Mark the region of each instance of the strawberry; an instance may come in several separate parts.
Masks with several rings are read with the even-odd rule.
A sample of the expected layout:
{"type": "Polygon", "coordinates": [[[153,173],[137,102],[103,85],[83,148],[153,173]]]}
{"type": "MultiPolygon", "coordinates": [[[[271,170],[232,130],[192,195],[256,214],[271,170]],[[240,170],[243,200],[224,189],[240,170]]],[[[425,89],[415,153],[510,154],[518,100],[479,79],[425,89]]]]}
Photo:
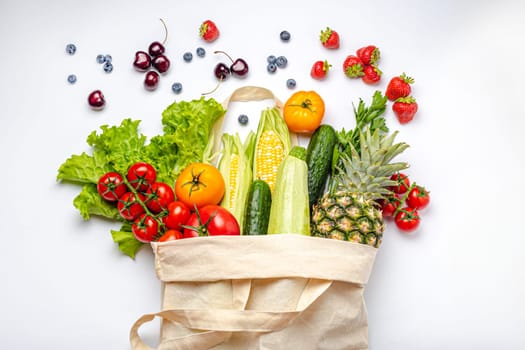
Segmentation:
{"type": "Polygon", "coordinates": [[[363,69],[363,73],[362,79],[365,83],[370,84],[374,84],[378,82],[381,78],[382,73],[380,69],[377,67],[373,65],[366,65],[363,69]]]}
{"type": "Polygon", "coordinates": [[[411,95],[407,97],[403,97],[399,98],[393,103],[392,108],[398,120],[401,124],[405,124],[411,121],[416,113],[418,109],[418,105],[416,101],[411,95]]]}
{"type": "Polygon", "coordinates": [[[394,101],[401,97],[405,97],[409,96],[411,92],[411,88],[410,84],[414,83],[414,79],[407,76],[404,72],[399,76],[395,77],[391,79],[387,87],[385,94],[390,101],[394,101]]]}
{"type": "Polygon", "coordinates": [[[338,49],[340,45],[340,39],[338,33],[334,30],[328,27],[326,29],[321,31],[320,38],[322,44],[325,48],[332,49],[338,49]]]}
{"type": "Polygon", "coordinates": [[[364,65],[376,65],[380,58],[380,53],[379,49],[375,46],[373,45],[369,45],[358,49],[356,53],[358,57],[362,60],[364,65]]]}
{"type": "Polygon", "coordinates": [[[204,39],[207,42],[211,42],[217,39],[218,38],[220,33],[216,25],[213,21],[209,20],[205,20],[201,25],[199,29],[199,33],[200,37],[204,39]]]}
{"type": "Polygon", "coordinates": [[[326,61],[316,61],[313,65],[310,74],[312,78],[319,80],[321,80],[325,78],[331,66],[328,62],[328,61],[324,60],[326,61]]]}
{"type": "Polygon", "coordinates": [[[356,78],[361,77],[364,75],[363,70],[363,62],[358,57],[353,55],[348,55],[350,56],[347,56],[343,64],[343,70],[346,76],[350,78],[356,78]]]}

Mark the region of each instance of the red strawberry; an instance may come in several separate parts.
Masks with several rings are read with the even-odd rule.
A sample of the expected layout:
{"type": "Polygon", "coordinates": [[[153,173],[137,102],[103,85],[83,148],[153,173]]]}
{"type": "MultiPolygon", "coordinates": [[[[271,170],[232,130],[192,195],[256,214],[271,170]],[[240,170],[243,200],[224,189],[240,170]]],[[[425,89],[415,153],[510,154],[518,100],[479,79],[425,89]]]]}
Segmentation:
{"type": "Polygon", "coordinates": [[[346,76],[350,78],[356,78],[361,77],[364,75],[363,70],[363,62],[358,57],[353,55],[348,55],[350,56],[347,56],[343,64],[343,70],[346,76]]]}
{"type": "Polygon", "coordinates": [[[325,78],[331,66],[328,62],[328,61],[324,60],[326,61],[316,61],[313,65],[310,74],[312,78],[319,80],[321,80],[325,78]]]}
{"type": "Polygon", "coordinates": [[[377,67],[373,65],[366,65],[363,69],[364,76],[363,74],[362,79],[365,83],[370,84],[374,84],[378,82],[381,78],[382,73],[380,69],[377,67]]]}
{"type": "Polygon", "coordinates": [[[325,48],[332,49],[338,49],[340,45],[340,39],[338,33],[334,30],[328,27],[326,29],[321,31],[320,38],[322,44],[325,48]]]}
{"type": "Polygon", "coordinates": [[[409,77],[404,73],[402,75],[392,78],[387,87],[385,94],[390,101],[394,101],[401,97],[405,97],[409,96],[411,92],[411,88],[410,84],[414,83],[414,78],[409,77]]]}
{"type": "Polygon", "coordinates": [[[201,38],[208,42],[212,42],[218,38],[220,33],[216,25],[213,21],[209,20],[205,20],[201,25],[199,29],[199,34],[201,38]]]}
{"type": "Polygon", "coordinates": [[[418,109],[418,105],[416,101],[413,97],[409,96],[407,97],[403,97],[396,100],[392,106],[392,109],[401,124],[405,124],[411,121],[416,113],[418,109]]]}
{"type": "Polygon", "coordinates": [[[362,60],[364,65],[374,65],[379,61],[380,57],[380,53],[379,49],[375,46],[373,45],[369,45],[358,49],[356,53],[358,57],[362,60]]]}

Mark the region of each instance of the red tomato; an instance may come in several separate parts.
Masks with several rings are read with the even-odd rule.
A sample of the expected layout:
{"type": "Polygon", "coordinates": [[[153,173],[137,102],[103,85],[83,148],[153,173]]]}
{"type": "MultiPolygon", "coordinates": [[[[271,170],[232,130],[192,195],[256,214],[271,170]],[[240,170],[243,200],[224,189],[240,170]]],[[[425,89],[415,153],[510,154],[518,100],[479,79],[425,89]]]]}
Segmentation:
{"type": "Polygon", "coordinates": [[[153,217],[144,213],[136,219],[132,226],[132,231],[136,239],[142,242],[147,243],[153,241],[156,236],[158,232],[159,225],[156,219],[153,217]]]}
{"type": "MultiPolygon", "coordinates": [[[[145,211],[144,209],[135,196],[132,192],[126,192],[118,201],[117,207],[121,216],[125,219],[130,221],[134,220],[145,211]]],[[[140,194],[138,196],[139,200],[144,201],[144,196],[140,194]]]]}
{"type": "Polygon", "coordinates": [[[143,192],[147,190],[156,180],[156,170],[151,164],[143,162],[137,162],[128,169],[127,178],[128,181],[131,185],[134,188],[138,191],[143,192]]]}
{"type": "Polygon", "coordinates": [[[183,233],[177,230],[168,230],[157,240],[160,242],[164,242],[173,240],[177,240],[183,238],[183,233]]]}
{"type": "Polygon", "coordinates": [[[127,187],[124,182],[122,175],[116,172],[109,172],[100,177],[97,186],[97,190],[101,197],[108,201],[115,201],[119,199],[123,194],[127,192],[127,187]]]}
{"type": "Polygon", "coordinates": [[[429,204],[430,198],[429,193],[424,187],[416,185],[409,193],[407,198],[406,201],[408,206],[415,209],[424,209],[429,204]]]}
{"type": "Polygon", "coordinates": [[[385,199],[381,202],[382,207],[382,211],[383,217],[392,217],[394,213],[401,204],[401,200],[395,194],[391,194],[393,195],[390,195],[385,199]]]}
{"type": "Polygon", "coordinates": [[[410,186],[410,181],[407,175],[406,175],[402,173],[394,173],[390,178],[391,180],[396,181],[397,184],[388,188],[393,192],[397,194],[402,194],[406,192],[410,186]]]}
{"type": "Polygon", "coordinates": [[[217,205],[207,205],[200,208],[194,213],[190,217],[185,226],[189,226],[193,228],[186,227],[184,230],[184,238],[202,236],[229,235],[240,235],[240,227],[235,217],[226,209],[217,205]]]}
{"type": "Polygon", "coordinates": [[[159,213],[164,210],[167,210],[169,204],[175,200],[175,196],[174,191],[168,184],[161,182],[155,182],[146,190],[146,205],[151,211],[155,213],[159,213]]]}
{"type": "Polygon", "coordinates": [[[174,201],[169,203],[167,208],[168,212],[166,216],[163,219],[164,224],[170,229],[177,230],[183,230],[181,225],[185,225],[189,218],[191,214],[190,208],[187,205],[180,201],[174,201]]]}
{"type": "Polygon", "coordinates": [[[395,219],[395,224],[400,230],[408,233],[409,232],[415,231],[418,227],[420,223],[420,217],[417,209],[406,207],[397,212],[395,219]]]}

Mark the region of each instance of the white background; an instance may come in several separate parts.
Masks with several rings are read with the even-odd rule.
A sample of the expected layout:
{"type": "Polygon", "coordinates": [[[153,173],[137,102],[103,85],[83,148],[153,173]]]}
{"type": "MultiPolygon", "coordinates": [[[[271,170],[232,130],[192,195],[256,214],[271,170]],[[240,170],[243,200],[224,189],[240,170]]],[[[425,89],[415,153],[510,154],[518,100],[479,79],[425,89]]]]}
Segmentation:
{"type": "MultiPolygon", "coordinates": [[[[129,349],[128,334],[131,325],[141,314],[159,311],[160,285],[153,271],[153,255],[146,246],[133,261],[119,252],[108,231],[119,225],[96,218],[85,223],[71,203],[81,188],[56,182],[57,169],[68,156],[87,151],[86,136],[103,124],[118,124],[126,117],[142,120],[141,131],[149,137],[159,133],[161,113],[174,100],[191,100],[214,87],[213,66],[223,58],[211,53],[220,49],[247,60],[251,70],[247,80],[228,79],[212,97],[222,101],[239,86],[256,85],[270,88],[283,101],[293,92],[285,87],[286,78],[296,78],[299,89],[319,91],[327,105],[325,121],[339,127],[353,127],[352,105],[362,98],[368,102],[376,89],[384,91],[389,78],[404,72],[415,78],[413,93],[421,106],[414,122],[399,126],[389,106],[386,116],[390,129],[401,131],[397,139],[412,146],[402,157],[412,164],[407,174],[431,191],[432,205],[424,211],[421,229],[413,235],[402,235],[390,223],[365,294],[369,315],[370,350],[451,349],[524,349],[525,293],[523,209],[523,188],[525,107],[523,103],[525,3],[518,1],[276,1],[238,2],[197,1],[0,1],[0,122],[1,187],[0,230],[3,246],[0,255],[0,340],[4,349],[129,349]],[[169,31],[167,51],[173,66],[154,93],[142,89],[143,76],[131,67],[134,52],[165,36],[159,17],[165,19],[169,31]],[[341,66],[345,56],[370,43],[381,48],[383,80],[374,87],[343,77],[341,66]],[[222,30],[220,40],[205,45],[196,34],[201,20],[213,18],[222,30]],[[319,31],[329,25],[341,34],[341,48],[335,52],[321,48],[318,39],[319,31]],[[317,59],[327,59],[333,66],[327,80],[318,83],[309,77],[310,65],[317,59]],[[101,113],[89,110],[86,100],[89,91],[102,88],[108,105],[101,113]],[[289,66],[273,75],[266,73],[266,57],[271,54],[287,56],[289,66]],[[107,75],[94,60],[98,53],[113,55],[114,71],[107,75]],[[181,55],[202,45],[208,55],[185,64],[181,55]],[[183,82],[184,93],[175,96],[169,88],[174,81],[183,82]],[[292,33],[292,41],[284,45],[277,35],[285,28],[292,33]],[[76,43],[78,49],[74,57],[64,54],[66,43],[76,43]],[[70,86],[65,79],[71,73],[78,75],[78,83],[70,86]]],[[[155,326],[145,328],[146,338],[153,343],[155,326]]],[[[256,125],[257,113],[252,113],[249,127],[256,125]]]]}

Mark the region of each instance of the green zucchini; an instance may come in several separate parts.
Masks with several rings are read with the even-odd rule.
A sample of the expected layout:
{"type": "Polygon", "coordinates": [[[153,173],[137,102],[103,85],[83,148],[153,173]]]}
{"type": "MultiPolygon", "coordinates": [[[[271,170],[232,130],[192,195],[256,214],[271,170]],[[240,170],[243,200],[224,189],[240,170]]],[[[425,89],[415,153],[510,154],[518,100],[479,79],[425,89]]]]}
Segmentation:
{"type": "Polygon", "coordinates": [[[316,129],[312,135],[307,147],[306,156],[306,161],[308,169],[308,184],[309,206],[310,210],[322,195],[325,188],[331,170],[332,160],[334,148],[337,142],[337,135],[333,127],[324,123],[316,129]]]}
{"type": "Polygon", "coordinates": [[[269,185],[264,181],[259,179],[252,182],[249,189],[245,213],[244,225],[242,233],[244,235],[266,235],[267,233],[271,204],[271,191],[269,185]]]}

